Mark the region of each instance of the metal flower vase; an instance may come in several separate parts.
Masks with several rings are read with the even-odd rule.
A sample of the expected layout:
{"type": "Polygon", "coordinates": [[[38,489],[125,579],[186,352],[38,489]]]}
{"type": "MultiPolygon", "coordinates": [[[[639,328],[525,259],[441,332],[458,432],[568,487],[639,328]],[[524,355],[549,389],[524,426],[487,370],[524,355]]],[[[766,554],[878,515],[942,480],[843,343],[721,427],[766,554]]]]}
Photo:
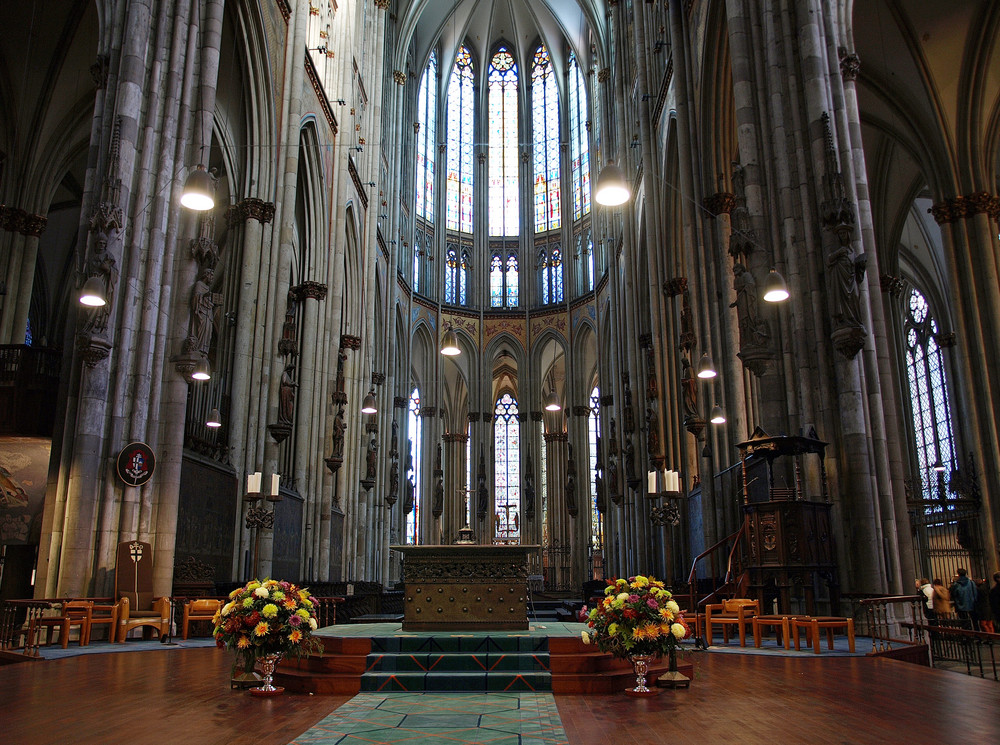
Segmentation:
{"type": "Polygon", "coordinates": [[[634,688],[626,689],[626,694],[633,696],[653,696],[659,694],[660,691],[646,687],[646,679],[650,665],[654,658],[654,655],[630,655],[629,659],[632,664],[636,679],[636,684],[634,688]]]}
{"type": "Polygon", "coordinates": [[[272,685],[273,675],[276,666],[283,656],[281,653],[270,653],[259,658],[259,664],[263,677],[263,682],[261,686],[255,688],[251,688],[249,692],[255,696],[275,696],[283,694],[285,688],[272,685]]]}

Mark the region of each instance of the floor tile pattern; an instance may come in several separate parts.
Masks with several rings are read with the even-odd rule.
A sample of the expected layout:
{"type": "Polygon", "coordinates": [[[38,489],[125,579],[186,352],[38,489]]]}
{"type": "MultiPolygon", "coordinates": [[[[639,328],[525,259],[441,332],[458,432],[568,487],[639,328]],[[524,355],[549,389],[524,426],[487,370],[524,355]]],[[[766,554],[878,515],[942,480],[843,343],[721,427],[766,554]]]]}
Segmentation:
{"type": "Polygon", "coordinates": [[[484,745],[569,745],[553,697],[547,693],[363,693],[350,700],[311,729],[292,741],[291,745],[462,745],[474,743],[484,745]]]}

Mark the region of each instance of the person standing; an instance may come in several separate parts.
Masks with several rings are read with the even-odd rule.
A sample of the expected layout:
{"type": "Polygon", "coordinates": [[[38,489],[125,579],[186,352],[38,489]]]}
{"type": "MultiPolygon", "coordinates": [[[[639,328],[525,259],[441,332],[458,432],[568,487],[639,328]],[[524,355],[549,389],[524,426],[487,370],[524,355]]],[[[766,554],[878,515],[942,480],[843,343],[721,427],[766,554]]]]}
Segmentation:
{"type": "Polygon", "coordinates": [[[926,618],[932,625],[936,623],[937,617],[935,612],[933,603],[934,593],[933,587],[928,579],[922,578],[915,582],[918,595],[923,601],[921,604],[926,618]]]}
{"type": "Polygon", "coordinates": [[[970,621],[972,629],[977,629],[976,604],[976,599],[978,592],[975,583],[968,577],[966,568],[958,568],[956,578],[950,589],[951,598],[954,603],[959,619],[970,621]]]}
{"type": "Polygon", "coordinates": [[[935,578],[932,583],[933,593],[933,610],[937,619],[950,617],[951,613],[951,600],[949,590],[943,585],[943,581],[939,578],[935,578]]]}

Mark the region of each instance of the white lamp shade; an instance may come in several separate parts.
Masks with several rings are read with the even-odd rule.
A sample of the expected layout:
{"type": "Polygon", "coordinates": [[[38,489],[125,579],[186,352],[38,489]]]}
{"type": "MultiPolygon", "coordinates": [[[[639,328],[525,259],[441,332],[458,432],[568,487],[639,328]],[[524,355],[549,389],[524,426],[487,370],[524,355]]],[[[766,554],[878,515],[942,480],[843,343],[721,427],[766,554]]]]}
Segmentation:
{"type": "Polygon", "coordinates": [[[79,297],[79,302],[83,305],[90,307],[103,307],[107,303],[104,293],[105,289],[103,283],[99,277],[94,276],[87,279],[82,288],[79,297]]]}
{"type": "Polygon", "coordinates": [[[722,424],[726,422],[726,418],[722,409],[717,403],[711,411],[710,420],[711,424],[722,424]]]}
{"type": "Polygon", "coordinates": [[[210,412],[208,418],[205,423],[207,427],[214,428],[221,427],[221,416],[217,407],[213,407],[210,412]]]}
{"type": "Polygon", "coordinates": [[[377,404],[373,388],[364,398],[361,412],[365,414],[373,414],[377,413],[377,404]]]}
{"type": "Polygon", "coordinates": [[[609,162],[601,171],[596,182],[594,194],[595,201],[604,206],[618,206],[628,201],[631,195],[629,187],[620,168],[613,162],[609,162]]]}
{"type": "Polygon", "coordinates": [[[764,286],[763,301],[775,303],[782,302],[788,299],[789,293],[785,281],[780,273],[779,273],[772,267],[765,281],[764,286]]]}
{"type": "Polygon", "coordinates": [[[461,350],[458,343],[457,335],[453,329],[449,328],[444,335],[440,352],[444,355],[449,356],[456,356],[460,354],[461,350]]]}
{"type": "Polygon", "coordinates": [[[562,408],[557,395],[554,390],[546,394],[544,407],[546,411],[554,412],[558,411],[562,408]]]}
{"type": "Polygon", "coordinates": [[[213,193],[214,189],[211,178],[203,164],[199,164],[187,177],[180,200],[182,206],[195,211],[205,211],[214,208],[215,202],[213,193]]]}
{"type": "Polygon", "coordinates": [[[704,353],[697,366],[697,376],[702,379],[710,379],[716,377],[717,373],[711,359],[707,353],[704,353]]]}
{"type": "Polygon", "coordinates": [[[199,381],[205,381],[211,379],[211,373],[210,366],[207,359],[202,358],[196,365],[193,372],[191,374],[191,379],[199,381]]]}

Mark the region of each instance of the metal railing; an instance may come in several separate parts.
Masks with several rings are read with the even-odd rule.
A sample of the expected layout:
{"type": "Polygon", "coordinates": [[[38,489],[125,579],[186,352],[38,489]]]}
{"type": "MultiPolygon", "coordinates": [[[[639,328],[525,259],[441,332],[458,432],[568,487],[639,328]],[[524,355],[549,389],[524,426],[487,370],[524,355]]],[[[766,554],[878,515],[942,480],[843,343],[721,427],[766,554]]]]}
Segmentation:
{"type": "Polygon", "coordinates": [[[971,622],[963,619],[939,619],[933,623],[924,623],[921,619],[912,624],[904,622],[903,626],[911,629],[915,638],[927,638],[930,648],[931,666],[948,669],[954,669],[945,663],[955,663],[964,667],[967,675],[987,678],[987,672],[992,674],[993,680],[1000,682],[1000,668],[998,668],[998,654],[1000,654],[1000,634],[977,631],[970,628],[971,622]]]}

